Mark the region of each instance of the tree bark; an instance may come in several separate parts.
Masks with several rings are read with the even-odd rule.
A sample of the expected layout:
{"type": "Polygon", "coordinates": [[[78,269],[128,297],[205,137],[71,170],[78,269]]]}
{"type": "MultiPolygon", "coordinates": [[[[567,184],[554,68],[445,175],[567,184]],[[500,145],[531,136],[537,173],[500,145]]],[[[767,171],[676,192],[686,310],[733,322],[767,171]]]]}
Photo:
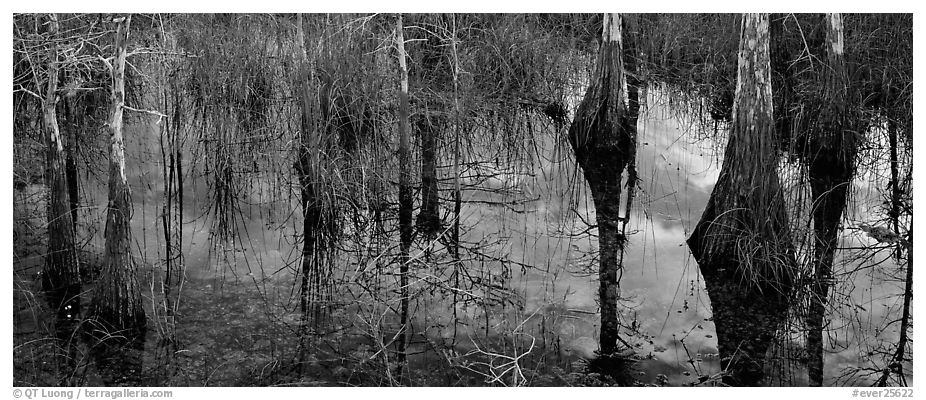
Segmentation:
{"type": "Polygon", "coordinates": [[[832,270],[838,238],[838,226],[846,205],[848,192],[854,172],[854,164],[857,151],[857,143],[853,134],[847,95],[848,79],[844,56],[843,24],[841,14],[825,15],[827,64],[824,69],[823,109],[817,114],[817,120],[812,124],[805,156],[811,184],[815,241],[813,263],[814,271],[809,314],[807,320],[808,335],[806,344],[809,355],[808,370],[810,386],[821,386],[823,382],[823,333],[826,303],[832,279],[832,270]]]}
{"type": "Polygon", "coordinates": [[[43,104],[43,115],[46,144],[46,167],[45,176],[48,194],[47,207],[48,229],[48,248],[44,266],[42,284],[51,307],[55,310],[59,318],[69,319],[68,314],[75,318],[79,315],[80,309],[79,295],[81,288],[75,242],[75,230],[70,208],[63,139],[58,125],[56,112],[58,65],[56,39],[58,32],[57,14],[50,14],[46,32],[50,37],[48,56],[47,88],[43,104]]]}
{"type": "Polygon", "coordinates": [[[619,285],[621,269],[618,254],[626,241],[620,230],[621,175],[623,170],[634,156],[635,130],[627,109],[627,86],[622,70],[621,16],[617,14],[604,14],[602,40],[595,76],[580,105],[568,133],[568,139],[591,191],[596,210],[599,239],[599,297],[601,305],[601,332],[599,340],[601,356],[609,356],[617,350],[619,285]]]}
{"type": "Polygon", "coordinates": [[[769,20],[767,14],[745,14],[743,18],[738,61],[737,87],[734,98],[732,126],[721,172],[704,212],[687,243],[704,277],[711,301],[718,338],[722,369],[729,373],[723,380],[732,385],[757,386],[765,379],[763,370],[765,354],[778,327],[786,317],[796,269],[793,246],[777,169],[769,52],[769,20]]]}
{"type": "Polygon", "coordinates": [[[112,64],[113,85],[111,95],[112,108],[107,128],[110,138],[109,187],[107,215],[105,225],[105,238],[103,268],[93,292],[89,313],[96,326],[89,328],[88,333],[94,340],[91,355],[95,360],[103,380],[107,385],[120,385],[137,386],[140,381],[147,323],[137,276],[137,269],[131,253],[132,238],[130,222],[132,215],[131,195],[125,171],[126,164],[123,131],[123,110],[125,98],[125,69],[126,47],[131,16],[113,18],[117,25],[115,37],[115,53],[112,64]]]}
{"type": "Polygon", "coordinates": [[[400,88],[398,113],[399,117],[399,145],[398,150],[399,170],[399,214],[400,248],[400,331],[397,348],[398,371],[397,375],[401,380],[403,369],[407,361],[406,349],[408,340],[409,308],[408,271],[410,259],[409,254],[413,236],[412,216],[413,202],[412,191],[410,181],[411,176],[409,138],[409,120],[408,73],[404,40],[402,14],[397,17],[396,36],[396,43],[398,51],[400,88]]]}
{"type": "Polygon", "coordinates": [[[111,117],[107,128],[110,136],[109,193],[108,208],[105,229],[105,249],[103,270],[94,292],[90,313],[108,328],[123,331],[126,337],[143,337],[146,327],[146,317],[143,307],[141,293],[136,274],[136,266],[131,254],[131,230],[130,223],[132,215],[131,197],[125,171],[126,164],[123,131],[123,112],[124,100],[126,44],[131,16],[119,17],[115,41],[115,56],[112,64],[113,80],[111,117]]]}
{"type": "Polygon", "coordinates": [[[437,141],[438,130],[443,127],[436,118],[432,118],[426,106],[424,115],[418,118],[416,124],[421,140],[421,209],[417,217],[416,224],[417,230],[431,238],[442,230],[439,212],[439,200],[437,172],[437,141]]]}
{"type": "Polygon", "coordinates": [[[47,80],[46,92],[43,101],[43,117],[46,145],[46,159],[45,176],[47,188],[47,205],[48,233],[47,254],[45,258],[42,277],[42,286],[47,301],[55,314],[55,331],[59,352],[62,384],[69,384],[72,375],[76,370],[76,343],[71,339],[80,319],[81,309],[80,294],[82,290],[75,239],[76,232],[69,197],[69,185],[63,139],[58,125],[56,109],[57,97],[58,59],[56,42],[58,34],[58,20],[56,14],[50,14],[46,25],[49,38],[47,80]]]}
{"type": "Polygon", "coordinates": [[[66,135],[67,137],[65,142],[66,156],[65,168],[67,177],[68,185],[69,202],[71,209],[71,215],[75,231],[78,223],[79,196],[78,181],[78,174],[76,162],[77,142],[77,135],[79,124],[79,118],[84,117],[78,113],[79,108],[75,104],[74,99],[66,99],[64,105],[66,112],[66,135]]]}

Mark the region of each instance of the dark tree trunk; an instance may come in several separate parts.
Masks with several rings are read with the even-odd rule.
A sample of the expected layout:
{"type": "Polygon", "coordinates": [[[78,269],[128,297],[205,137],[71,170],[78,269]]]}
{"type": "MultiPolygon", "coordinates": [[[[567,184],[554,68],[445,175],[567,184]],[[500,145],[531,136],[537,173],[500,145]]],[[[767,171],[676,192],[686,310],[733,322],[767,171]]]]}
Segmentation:
{"type": "Polygon", "coordinates": [[[115,46],[116,52],[113,63],[113,82],[111,118],[108,125],[110,140],[109,187],[109,198],[105,230],[105,245],[104,264],[101,276],[95,289],[90,313],[108,328],[127,331],[126,335],[143,335],[146,327],[146,319],[142,303],[141,291],[136,276],[136,266],[131,254],[131,233],[130,222],[132,214],[131,196],[125,172],[126,165],[123,132],[123,119],[126,43],[131,16],[120,19],[118,24],[115,46]]]}
{"type": "Polygon", "coordinates": [[[832,270],[838,237],[838,226],[846,205],[848,190],[853,176],[857,145],[851,122],[847,96],[848,80],[843,52],[844,43],[842,18],[840,14],[826,14],[826,46],[828,62],[823,72],[824,78],[823,109],[817,114],[817,119],[812,123],[804,157],[808,166],[813,201],[812,211],[814,226],[815,241],[813,261],[814,277],[812,285],[809,314],[806,322],[808,330],[807,343],[809,385],[821,386],[823,382],[823,335],[825,310],[832,279],[832,270]]]}
{"type": "Polygon", "coordinates": [[[439,200],[437,172],[437,138],[439,130],[443,126],[437,119],[432,117],[426,108],[423,116],[417,119],[416,124],[421,140],[421,209],[417,217],[416,224],[418,231],[432,238],[442,230],[439,212],[439,200]]]}
{"type": "MultiPolygon", "coordinates": [[[[46,96],[44,100],[43,111],[46,146],[46,168],[45,175],[48,194],[47,208],[48,228],[48,249],[43,272],[43,288],[49,296],[50,305],[62,316],[72,309],[75,316],[79,311],[80,303],[77,297],[80,291],[80,282],[75,242],[75,231],[70,208],[63,139],[58,126],[56,109],[57,93],[57,49],[53,41],[49,46],[49,66],[46,96]]],[[[48,32],[51,37],[57,36],[57,15],[51,14],[47,25],[48,32]]]]}
{"type": "Polygon", "coordinates": [[[408,70],[406,63],[406,53],[404,44],[403,23],[403,15],[399,14],[397,19],[396,36],[399,61],[399,68],[400,86],[398,111],[399,127],[399,145],[398,149],[399,173],[399,219],[400,241],[400,332],[397,345],[398,379],[402,379],[403,370],[407,361],[406,351],[409,332],[409,292],[408,283],[409,253],[413,238],[412,214],[413,204],[412,188],[410,183],[411,177],[409,134],[408,70]]]}
{"type": "Polygon", "coordinates": [[[703,274],[711,301],[718,339],[722,368],[730,373],[724,379],[727,384],[753,386],[762,383],[765,354],[779,326],[786,318],[796,267],[791,236],[778,176],[769,57],[768,14],[746,14],[743,18],[739,55],[737,82],[730,135],[721,172],[704,212],[687,243],[703,274]]]}
{"type": "Polygon", "coordinates": [[[81,109],[76,107],[73,98],[69,98],[64,101],[66,119],[66,133],[67,137],[65,142],[66,156],[65,168],[67,177],[69,200],[72,220],[76,230],[78,222],[79,193],[78,186],[78,173],[76,163],[77,143],[77,132],[80,126],[78,121],[85,117],[77,112],[81,109]]]}
{"type": "Polygon", "coordinates": [[[46,298],[55,314],[55,329],[58,342],[57,348],[62,349],[62,383],[67,384],[76,364],[76,345],[71,338],[80,318],[81,308],[80,294],[81,286],[75,242],[75,229],[69,201],[67,169],[64,145],[58,124],[56,111],[58,66],[57,48],[55,41],[58,34],[58,22],[57,15],[51,14],[47,23],[47,32],[50,38],[48,53],[48,75],[47,89],[43,103],[43,113],[46,147],[46,160],[45,175],[47,190],[48,247],[42,277],[42,285],[46,298]]]}
{"type": "Polygon", "coordinates": [[[621,173],[634,156],[635,139],[635,127],[629,117],[626,102],[627,90],[622,68],[621,17],[617,14],[605,14],[603,26],[603,39],[599,53],[596,74],[579,107],[568,133],[568,140],[587,181],[595,204],[599,238],[599,296],[601,307],[600,353],[604,356],[610,356],[617,350],[618,332],[618,304],[620,275],[619,254],[626,240],[620,230],[621,173]]]}

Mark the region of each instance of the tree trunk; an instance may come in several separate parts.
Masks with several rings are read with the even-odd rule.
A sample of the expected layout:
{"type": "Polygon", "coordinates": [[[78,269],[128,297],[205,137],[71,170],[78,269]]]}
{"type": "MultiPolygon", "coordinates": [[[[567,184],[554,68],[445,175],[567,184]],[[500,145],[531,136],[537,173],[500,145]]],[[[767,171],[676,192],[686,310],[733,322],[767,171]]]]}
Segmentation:
{"type": "Polygon", "coordinates": [[[104,265],[100,279],[95,289],[90,313],[108,328],[128,331],[123,334],[129,336],[136,335],[143,336],[146,328],[146,320],[140,289],[136,275],[136,266],[131,254],[132,238],[130,224],[132,209],[129,188],[125,172],[126,165],[123,132],[123,120],[126,44],[131,16],[119,18],[115,41],[115,56],[113,62],[113,84],[111,118],[107,128],[110,136],[109,197],[105,230],[105,244],[104,265]]]}
{"type": "Polygon", "coordinates": [[[599,268],[601,316],[600,353],[604,356],[609,356],[617,350],[619,284],[621,269],[618,259],[625,240],[620,230],[621,173],[634,156],[635,131],[628,113],[626,101],[627,90],[622,68],[621,18],[619,14],[605,14],[604,18],[601,47],[599,51],[596,74],[579,107],[568,133],[568,140],[589,185],[595,206],[599,237],[599,268]]]}
{"type": "Polygon", "coordinates": [[[396,38],[396,43],[398,51],[400,85],[398,113],[399,117],[399,145],[398,149],[399,171],[399,194],[400,270],[400,333],[397,346],[398,371],[397,376],[402,380],[402,372],[406,362],[406,350],[408,338],[409,308],[408,272],[410,247],[413,239],[412,212],[413,206],[413,200],[410,180],[411,176],[409,138],[409,110],[408,87],[408,73],[404,40],[402,14],[397,17],[396,38]]]}
{"type": "Polygon", "coordinates": [[[857,146],[851,122],[847,96],[848,80],[843,51],[844,44],[843,25],[841,14],[826,14],[826,47],[828,64],[823,71],[824,79],[823,108],[812,125],[805,157],[808,167],[812,193],[815,242],[813,259],[814,273],[809,314],[807,320],[808,335],[806,344],[809,355],[808,370],[810,386],[821,386],[823,382],[823,334],[825,310],[832,279],[832,269],[838,238],[838,226],[845,208],[849,189],[853,175],[857,146]]]}
{"type": "Polygon", "coordinates": [[[50,14],[46,32],[49,36],[47,89],[43,103],[43,114],[46,145],[46,161],[45,174],[47,193],[48,242],[42,277],[42,285],[46,298],[55,314],[55,330],[59,346],[55,347],[65,350],[61,355],[63,384],[69,383],[71,373],[76,372],[76,345],[71,338],[80,318],[81,308],[81,285],[75,241],[75,229],[69,201],[69,190],[65,153],[56,113],[58,65],[57,47],[58,23],[57,15],[50,14]]]}
{"type": "Polygon", "coordinates": [[[439,206],[437,170],[437,139],[438,131],[442,126],[436,118],[432,118],[426,106],[424,115],[417,119],[416,124],[421,140],[421,209],[417,217],[416,224],[418,231],[432,238],[442,230],[439,212],[439,206]]]}
{"type": "Polygon", "coordinates": [[[57,48],[54,41],[57,35],[58,25],[57,16],[51,13],[47,26],[51,39],[48,52],[48,75],[47,90],[43,106],[43,113],[46,142],[46,168],[45,175],[48,194],[47,208],[48,228],[48,249],[43,272],[43,289],[48,295],[51,307],[57,311],[59,317],[79,314],[80,302],[78,296],[80,292],[80,282],[75,242],[75,231],[70,207],[63,140],[58,126],[56,109],[57,95],[57,79],[58,73],[57,48]]]}
{"type": "Polygon", "coordinates": [[[113,85],[111,96],[112,106],[110,120],[107,126],[110,138],[109,197],[105,227],[105,241],[103,266],[100,277],[94,289],[89,313],[97,325],[89,329],[89,333],[95,340],[92,353],[105,384],[138,386],[141,371],[147,322],[137,276],[137,270],[131,252],[132,239],[130,222],[132,214],[131,196],[125,172],[125,149],[123,135],[123,111],[124,101],[126,44],[131,16],[114,18],[118,24],[115,37],[115,54],[112,65],[113,85]]]}
{"type": "Polygon", "coordinates": [[[778,175],[769,58],[769,20],[767,14],[745,14],[743,18],[738,61],[738,71],[731,130],[720,175],[701,218],[687,242],[704,278],[711,301],[718,338],[722,369],[729,372],[724,382],[734,385],[754,386],[762,383],[765,354],[778,327],[786,317],[796,269],[793,246],[778,175]]]}
{"type": "Polygon", "coordinates": [[[79,128],[79,119],[83,119],[83,116],[78,113],[79,108],[75,105],[74,99],[68,99],[64,102],[66,113],[66,135],[67,137],[65,142],[66,156],[65,168],[67,177],[69,200],[72,220],[76,233],[76,229],[78,222],[79,194],[78,185],[78,173],[76,164],[77,140],[77,132],[79,128]]]}

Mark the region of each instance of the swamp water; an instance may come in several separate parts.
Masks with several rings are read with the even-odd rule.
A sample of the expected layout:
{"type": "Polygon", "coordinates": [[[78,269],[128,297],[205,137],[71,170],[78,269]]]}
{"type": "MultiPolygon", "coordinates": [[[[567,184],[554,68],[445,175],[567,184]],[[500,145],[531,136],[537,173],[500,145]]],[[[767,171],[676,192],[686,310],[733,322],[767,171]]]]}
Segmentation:
{"type": "MultiPolygon", "coordinates": [[[[446,292],[429,292],[430,276],[446,276],[446,271],[412,269],[413,338],[409,351],[409,379],[424,385],[479,385],[498,377],[498,383],[519,383],[514,371],[498,365],[521,354],[521,369],[529,384],[567,384],[557,374],[577,360],[591,358],[597,348],[597,261],[594,257],[597,239],[581,234],[595,215],[583,181],[562,153],[567,150],[549,137],[536,161],[516,172],[497,164],[488,166],[490,178],[478,180],[482,186],[504,189],[523,198],[512,206],[465,201],[461,215],[464,242],[481,243],[478,267],[498,289],[478,293],[494,301],[453,303],[446,292]],[[530,363],[544,363],[547,372],[532,374],[530,363]],[[496,354],[496,364],[483,365],[488,353],[496,354]]],[[[193,181],[186,189],[183,247],[187,279],[182,288],[174,344],[158,343],[158,322],[151,321],[142,360],[143,371],[130,371],[137,385],[258,385],[297,381],[290,363],[299,344],[296,335],[301,319],[298,303],[298,221],[286,220],[278,205],[248,205],[239,224],[239,241],[226,247],[211,245],[209,217],[202,212],[208,201],[206,183],[193,181]]],[[[684,242],[703,210],[720,170],[719,144],[696,138],[666,110],[655,104],[641,119],[637,163],[641,181],[632,210],[620,289],[623,298],[622,335],[641,360],[634,366],[633,376],[643,384],[689,385],[722,372],[711,308],[701,275],[684,242]]],[[[345,263],[334,270],[333,281],[346,284],[332,289],[332,308],[309,347],[298,385],[388,385],[386,363],[394,357],[376,346],[393,340],[398,317],[383,304],[376,304],[357,282],[369,265],[345,263]]],[[[825,384],[867,384],[877,377],[837,380],[848,367],[863,367],[876,360],[869,353],[879,346],[897,342],[897,326],[877,331],[889,314],[898,315],[902,282],[889,281],[881,269],[870,268],[856,274],[853,284],[842,287],[827,337],[825,384]]],[[[137,126],[127,134],[129,168],[135,211],[132,223],[150,318],[160,289],[159,258],[165,249],[159,216],[163,194],[157,127],[137,126]]],[[[39,339],[50,324],[38,310],[36,274],[41,268],[40,252],[14,249],[14,382],[18,385],[55,385],[48,344],[39,339]]],[[[775,351],[791,359],[776,365],[771,384],[805,385],[806,375],[799,360],[800,339],[775,351]]],[[[856,210],[849,212],[848,227],[865,221],[866,207],[878,206],[871,178],[863,174],[857,181],[856,210]]],[[[44,216],[40,185],[32,185],[16,195],[14,214],[44,216]]],[[[106,191],[100,182],[86,182],[84,204],[92,205],[81,217],[101,222],[106,191]]],[[[397,306],[396,277],[388,271],[380,278],[379,298],[390,298],[388,306],[397,306]]],[[[868,238],[846,229],[842,245],[855,248],[874,243],[868,238]]],[[[464,200],[492,200],[494,195],[466,190],[464,200]]],[[[89,252],[102,250],[102,231],[86,246],[89,252]]],[[[90,365],[85,384],[99,384],[90,365]]],[[[421,259],[429,256],[424,247],[412,249],[421,259]]],[[[80,361],[89,366],[90,357],[84,348],[80,361]]],[[[39,238],[40,227],[29,234],[39,238]]],[[[444,250],[435,243],[430,251],[444,250]]]]}

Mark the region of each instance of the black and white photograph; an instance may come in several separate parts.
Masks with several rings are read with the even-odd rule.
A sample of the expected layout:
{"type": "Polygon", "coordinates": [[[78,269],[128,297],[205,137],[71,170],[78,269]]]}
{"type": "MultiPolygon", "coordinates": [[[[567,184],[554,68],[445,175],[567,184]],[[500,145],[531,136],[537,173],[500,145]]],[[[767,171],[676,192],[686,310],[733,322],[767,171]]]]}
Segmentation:
{"type": "MultiPolygon", "coordinates": [[[[840,398],[913,396],[913,13],[676,13],[406,12],[317,12],[304,3],[284,12],[170,13],[12,12],[12,103],[6,156],[11,173],[11,282],[12,390],[15,398],[76,398],[170,397],[172,387],[239,387],[841,387],[840,398]]],[[[621,11],[617,3],[587,10],[621,11]]],[[[30,6],[68,12],[68,6],[30,6]]],[[[848,11],[830,3],[820,11],[848,11]]]]}

